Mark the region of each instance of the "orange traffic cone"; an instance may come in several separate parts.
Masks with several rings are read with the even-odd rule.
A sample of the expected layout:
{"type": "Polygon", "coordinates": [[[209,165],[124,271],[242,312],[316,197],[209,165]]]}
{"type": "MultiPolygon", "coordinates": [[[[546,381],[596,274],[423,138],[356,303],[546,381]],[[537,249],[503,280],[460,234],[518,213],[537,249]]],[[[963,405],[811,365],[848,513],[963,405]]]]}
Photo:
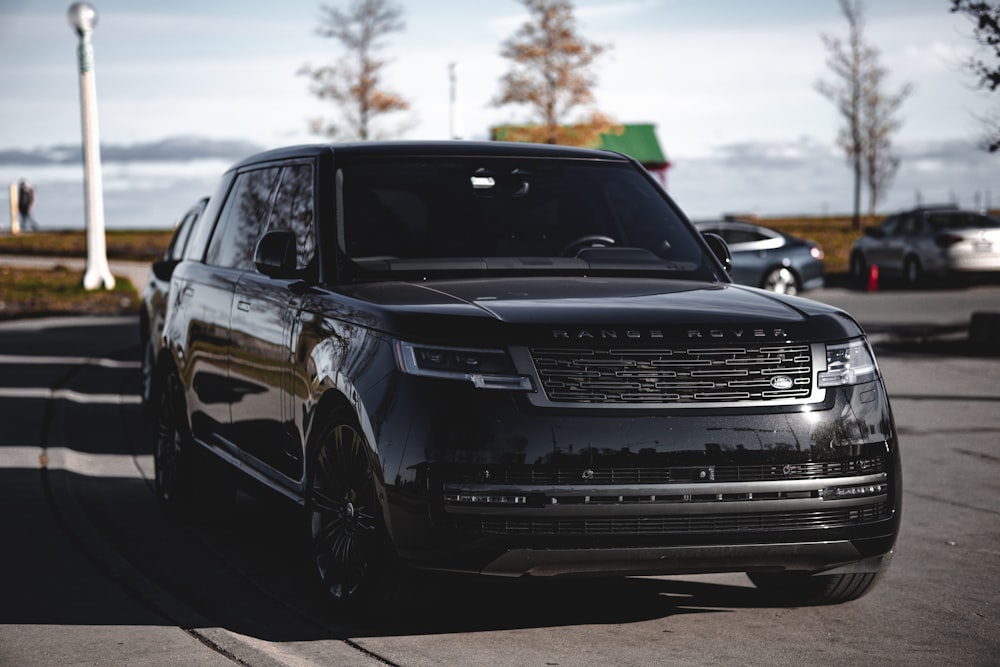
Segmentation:
{"type": "Polygon", "coordinates": [[[879,270],[877,265],[872,265],[870,269],[867,290],[871,292],[878,291],[879,274],[879,270]]]}

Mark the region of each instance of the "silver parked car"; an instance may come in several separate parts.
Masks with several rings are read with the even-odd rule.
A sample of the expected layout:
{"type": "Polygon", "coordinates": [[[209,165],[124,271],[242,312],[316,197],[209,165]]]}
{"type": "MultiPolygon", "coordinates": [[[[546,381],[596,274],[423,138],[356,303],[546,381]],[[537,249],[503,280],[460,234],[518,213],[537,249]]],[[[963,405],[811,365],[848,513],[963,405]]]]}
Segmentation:
{"type": "Polygon", "coordinates": [[[793,236],[767,227],[747,222],[726,219],[715,221],[694,221],[696,227],[702,234],[710,232],[717,234],[725,240],[732,255],[732,269],[731,276],[734,282],[780,293],[794,295],[800,292],[819,288],[824,285],[825,268],[823,250],[815,242],[793,236]]]}
{"type": "Polygon", "coordinates": [[[950,274],[1000,271],[1000,222],[986,215],[953,207],[924,207],[910,210],[888,217],[879,226],[866,228],[864,236],[853,243],[850,262],[851,274],[857,280],[866,280],[872,267],[877,266],[880,273],[900,277],[909,285],[917,285],[928,275],[946,276],[950,274]]]}

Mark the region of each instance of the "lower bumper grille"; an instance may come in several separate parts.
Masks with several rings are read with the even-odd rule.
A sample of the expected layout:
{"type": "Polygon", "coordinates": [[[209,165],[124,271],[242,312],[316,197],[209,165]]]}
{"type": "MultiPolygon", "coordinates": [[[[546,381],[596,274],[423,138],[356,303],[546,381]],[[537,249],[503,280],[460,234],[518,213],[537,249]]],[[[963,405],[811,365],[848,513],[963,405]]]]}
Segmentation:
{"type": "Polygon", "coordinates": [[[651,535],[777,531],[847,527],[889,519],[892,515],[888,504],[881,502],[869,505],[822,511],[806,511],[668,516],[664,517],[570,518],[546,519],[529,518],[456,516],[451,519],[454,528],[463,533],[477,535],[542,535],[546,536],[651,535]]]}

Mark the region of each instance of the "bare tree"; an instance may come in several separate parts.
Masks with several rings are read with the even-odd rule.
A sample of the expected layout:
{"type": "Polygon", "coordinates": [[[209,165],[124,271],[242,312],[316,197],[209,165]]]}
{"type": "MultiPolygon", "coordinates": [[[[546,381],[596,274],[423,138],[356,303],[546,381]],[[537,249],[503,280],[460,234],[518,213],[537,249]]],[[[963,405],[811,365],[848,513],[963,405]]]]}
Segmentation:
{"type": "Polygon", "coordinates": [[[869,216],[874,216],[881,197],[897,173],[900,162],[899,158],[891,152],[891,137],[902,125],[896,114],[905,100],[913,91],[913,84],[906,83],[895,93],[885,92],[884,80],[888,71],[873,60],[864,75],[862,85],[861,125],[862,131],[862,150],[869,195],[869,216]]]}
{"type": "Polygon", "coordinates": [[[346,11],[325,5],[321,6],[321,21],[317,33],[337,40],[345,52],[335,64],[313,68],[307,64],[298,73],[311,77],[311,92],[321,99],[329,99],[340,107],[342,122],[326,124],[322,118],[313,120],[312,129],[314,133],[366,140],[372,137],[372,122],[377,116],[409,109],[409,103],[400,96],[381,88],[381,77],[387,61],[377,58],[374,53],[382,48],[381,38],[404,28],[401,8],[392,4],[390,0],[353,0],[346,11]]]}
{"type": "Polygon", "coordinates": [[[870,194],[870,205],[872,214],[881,195],[898,169],[898,159],[890,155],[891,135],[901,126],[895,115],[912,89],[908,84],[895,94],[884,93],[884,82],[888,72],[879,64],[879,51],[865,42],[863,8],[862,0],[838,0],[842,12],[848,23],[848,36],[846,42],[837,37],[821,35],[828,52],[827,65],[836,77],[834,82],[820,80],[816,85],[817,90],[835,104],[844,122],[838,134],[838,142],[845,151],[854,173],[852,226],[856,229],[860,229],[860,214],[862,182],[866,179],[870,194]]]}
{"type": "Polygon", "coordinates": [[[511,70],[501,78],[501,93],[492,101],[495,106],[517,104],[529,106],[537,119],[536,125],[506,127],[505,138],[509,140],[587,146],[596,144],[601,133],[610,131],[616,126],[607,116],[596,110],[591,110],[585,118],[570,125],[569,118],[571,112],[594,101],[593,88],[597,80],[590,67],[606,47],[589,41],[578,35],[572,4],[567,0],[521,0],[531,16],[502,46],[501,55],[513,62],[511,70]]]}
{"type": "MultiPolygon", "coordinates": [[[[969,0],[952,0],[951,12],[966,14],[974,23],[974,37],[977,43],[993,56],[994,60],[992,64],[981,58],[972,57],[968,64],[970,69],[978,78],[978,86],[991,92],[1000,91],[1000,6],[985,2],[973,2],[969,0]]],[[[982,119],[985,128],[984,147],[991,152],[997,152],[1000,148],[1000,109],[995,109],[982,119]]]]}

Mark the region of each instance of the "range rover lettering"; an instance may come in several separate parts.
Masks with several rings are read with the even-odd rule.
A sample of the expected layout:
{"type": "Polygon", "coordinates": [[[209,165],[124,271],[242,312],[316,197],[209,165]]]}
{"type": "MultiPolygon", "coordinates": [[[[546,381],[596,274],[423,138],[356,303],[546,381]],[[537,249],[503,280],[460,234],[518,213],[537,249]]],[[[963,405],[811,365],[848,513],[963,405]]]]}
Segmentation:
{"type": "Polygon", "coordinates": [[[256,154],[231,168],[222,178],[173,273],[156,367],[156,484],[162,503],[181,513],[213,513],[225,507],[241,479],[265,485],[303,508],[316,578],[335,611],[349,617],[380,614],[410,572],[428,570],[515,577],[746,572],[759,589],[788,603],[837,603],[867,593],[888,563],[900,524],[900,459],[893,418],[874,354],[859,325],[847,313],[812,301],[734,284],[728,278],[725,242],[700,234],[640,164],[620,154],[562,147],[470,142],[377,142],[296,147],[256,154]]]}

